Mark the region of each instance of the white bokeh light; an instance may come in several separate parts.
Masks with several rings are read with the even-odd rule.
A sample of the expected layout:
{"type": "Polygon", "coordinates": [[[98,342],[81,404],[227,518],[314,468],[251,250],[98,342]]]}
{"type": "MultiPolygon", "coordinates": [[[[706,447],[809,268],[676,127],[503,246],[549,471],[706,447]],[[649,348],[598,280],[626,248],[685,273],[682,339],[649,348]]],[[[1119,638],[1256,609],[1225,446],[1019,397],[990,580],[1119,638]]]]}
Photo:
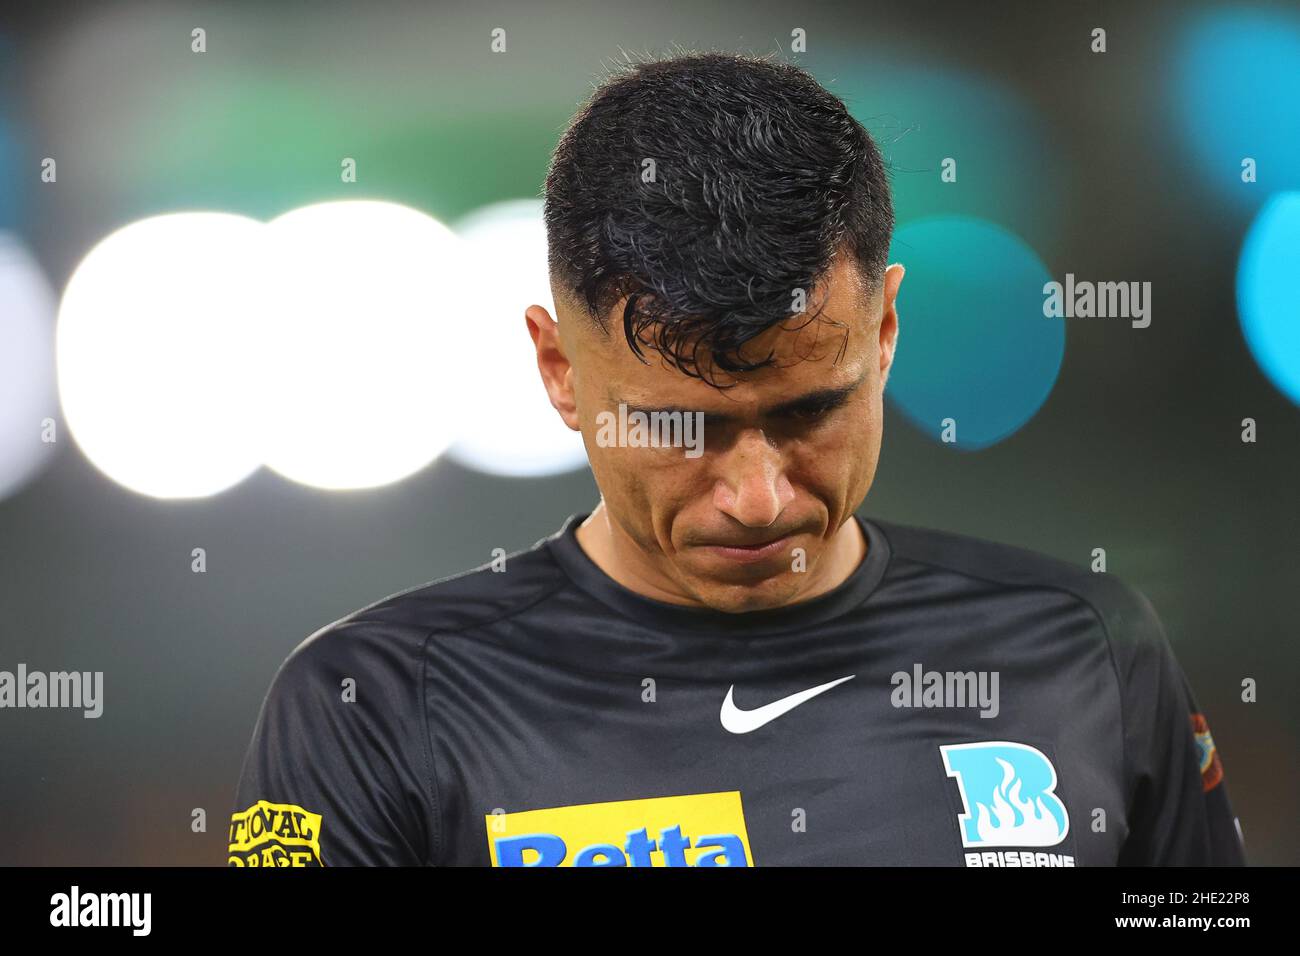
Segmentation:
{"type": "Polygon", "coordinates": [[[376,201],[343,201],[299,208],[269,223],[262,355],[264,460],[270,468],[299,483],[327,489],[368,488],[395,482],[421,469],[446,449],[474,407],[462,400],[463,343],[468,285],[461,239],[432,217],[402,205],[376,201]]]}
{"type": "Polygon", "coordinates": [[[472,327],[472,352],[466,352],[474,376],[465,396],[473,415],[465,420],[471,427],[460,434],[448,455],[474,470],[509,476],[539,476],[559,473],[586,466],[587,458],[580,434],[567,428],[549,402],[537,368],[536,355],[523,315],[528,305],[540,304],[555,318],[547,270],[547,248],[541,200],[513,200],[485,206],[452,225],[468,246],[471,284],[475,291],[472,308],[464,322],[472,327]]]}
{"type": "Polygon", "coordinates": [[[260,450],[252,419],[257,395],[248,385],[248,356],[256,347],[252,275],[261,258],[259,244],[265,227],[254,219],[218,212],[172,213],[135,222],[108,235],[85,256],[68,282],[59,308],[56,341],[58,387],[65,419],[72,436],[89,460],[112,479],[135,491],[163,499],[211,495],[238,482],[258,467],[260,450]]]}
{"type": "Polygon", "coordinates": [[[57,417],[54,365],[54,318],[56,305],[53,291],[32,254],[13,235],[0,231],[0,500],[27,483],[50,458],[51,446],[42,442],[42,420],[57,417]]]}

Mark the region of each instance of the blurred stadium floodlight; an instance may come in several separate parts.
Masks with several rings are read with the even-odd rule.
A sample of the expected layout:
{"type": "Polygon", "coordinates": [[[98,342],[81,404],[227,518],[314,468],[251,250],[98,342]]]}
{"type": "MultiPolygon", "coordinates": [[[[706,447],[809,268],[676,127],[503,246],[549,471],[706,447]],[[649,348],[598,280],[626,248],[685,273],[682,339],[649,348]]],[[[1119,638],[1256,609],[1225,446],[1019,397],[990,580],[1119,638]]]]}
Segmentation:
{"type": "Polygon", "coordinates": [[[463,370],[471,367],[462,349],[469,288],[461,240],[444,225],[416,210],[390,203],[355,200],[302,207],[267,223],[219,212],[176,213],[141,220],[119,229],[97,244],[76,268],[59,306],[57,334],[58,387],[69,429],[86,456],[111,479],[135,491],[159,498],[201,497],[225,490],[264,464],[294,481],[325,489],[371,488],[397,481],[424,467],[448,447],[458,429],[467,428],[463,370]]]}
{"type": "Polygon", "coordinates": [[[472,288],[461,240],[442,223],[412,208],[380,201],[347,201],[305,206],[270,222],[263,310],[267,328],[260,341],[265,464],[300,484],[329,489],[370,488],[395,482],[425,467],[449,446],[458,431],[475,423],[472,392],[492,385],[465,346],[467,325],[473,327],[472,288]]]}
{"type": "Polygon", "coordinates": [[[251,426],[256,398],[242,373],[249,350],[256,347],[255,301],[249,277],[258,259],[264,226],[251,218],[216,212],[166,214],[132,223],[108,235],[85,256],[67,283],[58,312],[56,343],[58,389],[68,429],[88,459],[109,477],[132,490],[160,498],[198,497],[216,493],[242,480],[260,465],[258,442],[251,426]]]}
{"type": "Polygon", "coordinates": [[[472,328],[474,351],[467,356],[480,377],[480,385],[472,391],[473,427],[460,435],[448,455],[464,466],[487,473],[508,476],[540,476],[561,473],[587,466],[586,452],[580,434],[567,428],[549,402],[538,372],[535,352],[523,314],[530,304],[542,305],[553,318],[557,318],[549,284],[546,239],[541,200],[525,199],[500,202],[482,207],[452,225],[468,246],[470,283],[476,291],[473,310],[463,321],[472,328]]]}

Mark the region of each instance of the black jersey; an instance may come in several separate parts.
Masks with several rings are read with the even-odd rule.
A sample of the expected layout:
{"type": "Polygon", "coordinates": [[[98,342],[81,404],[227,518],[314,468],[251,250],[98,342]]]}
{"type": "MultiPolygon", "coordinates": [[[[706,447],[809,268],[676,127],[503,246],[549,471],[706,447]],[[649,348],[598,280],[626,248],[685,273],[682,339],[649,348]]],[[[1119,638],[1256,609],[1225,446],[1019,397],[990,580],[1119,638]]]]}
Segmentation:
{"type": "Polygon", "coordinates": [[[734,614],[655,602],[616,583],[594,564],[574,538],[580,515],[551,537],[489,565],[390,596],[319,630],[296,648],[277,672],[258,718],[239,784],[229,840],[230,865],[736,866],[815,865],[1060,866],[1244,864],[1240,835],[1210,731],[1147,599],[1116,579],[1025,550],[953,534],[860,518],[868,544],[864,560],[840,586],[812,600],[776,609],[734,614]]]}

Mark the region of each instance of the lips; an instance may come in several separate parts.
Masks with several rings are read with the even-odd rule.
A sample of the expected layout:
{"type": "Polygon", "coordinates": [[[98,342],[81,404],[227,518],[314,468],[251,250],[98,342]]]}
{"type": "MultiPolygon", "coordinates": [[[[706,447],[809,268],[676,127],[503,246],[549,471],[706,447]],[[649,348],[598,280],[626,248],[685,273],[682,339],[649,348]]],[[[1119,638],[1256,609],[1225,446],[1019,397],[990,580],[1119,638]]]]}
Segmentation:
{"type": "Polygon", "coordinates": [[[734,544],[711,544],[702,546],[705,551],[728,560],[744,563],[762,561],[784,552],[789,545],[792,536],[788,535],[753,545],[734,544]]]}

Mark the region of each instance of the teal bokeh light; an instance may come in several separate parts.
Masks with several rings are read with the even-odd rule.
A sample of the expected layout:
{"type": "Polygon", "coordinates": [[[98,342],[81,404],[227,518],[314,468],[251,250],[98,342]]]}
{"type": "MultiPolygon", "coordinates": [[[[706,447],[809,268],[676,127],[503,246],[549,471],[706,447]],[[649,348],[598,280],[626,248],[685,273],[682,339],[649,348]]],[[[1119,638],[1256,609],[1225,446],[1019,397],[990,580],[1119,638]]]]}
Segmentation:
{"type": "Polygon", "coordinates": [[[860,49],[833,49],[818,58],[815,73],[831,92],[843,98],[849,109],[875,139],[889,167],[894,206],[900,222],[938,215],[972,216],[1008,224],[1038,248],[1050,250],[1059,242],[1059,224],[1068,216],[1068,183],[1075,157],[1055,139],[1050,122],[1012,86],[996,78],[931,59],[924,61],[901,56],[864,58],[860,49]],[[954,160],[955,181],[947,182],[942,176],[946,159],[954,160]]]}
{"type": "Polygon", "coordinates": [[[1269,192],[1300,189],[1300,14],[1278,11],[1238,9],[1208,12],[1190,21],[1180,36],[1175,61],[1173,94],[1183,135],[1193,160],[1221,196],[1254,206],[1269,192]],[[1249,157],[1257,162],[1257,183],[1242,182],[1242,160],[1249,157]]]}
{"type": "Polygon", "coordinates": [[[944,418],[956,420],[955,444],[962,449],[982,449],[1003,440],[1031,420],[1051,392],[1063,360],[1065,341],[1064,320],[1043,316],[1044,285],[1051,280],[1045,264],[1022,239],[996,224],[971,217],[935,217],[914,222],[896,231],[889,261],[902,263],[907,270],[897,301],[900,330],[894,365],[887,384],[886,398],[924,433],[940,441],[944,418]]]}
{"type": "Polygon", "coordinates": [[[0,189],[0,230],[17,230],[23,217],[21,200],[25,190],[13,187],[39,175],[39,171],[21,171],[20,150],[17,132],[12,123],[4,116],[0,114],[0,181],[7,185],[0,189]]]}
{"type": "Polygon", "coordinates": [[[0,31],[0,231],[18,231],[26,210],[22,200],[27,190],[19,187],[40,173],[24,169],[20,131],[9,117],[17,114],[13,92],[17,90],[16,78],[18,70],[14,42],[4,33],[0,31]]]}
{"type": "Polygon", "coordinates": [[[1300,191],[1274,195],[1254,220],[1244,242],[1238,264],[1236,285],[1238,312],[1244,337],[1256,361],[1267,377],[1294,403],[1300,404],[1300,282],[1300,191]]]}

